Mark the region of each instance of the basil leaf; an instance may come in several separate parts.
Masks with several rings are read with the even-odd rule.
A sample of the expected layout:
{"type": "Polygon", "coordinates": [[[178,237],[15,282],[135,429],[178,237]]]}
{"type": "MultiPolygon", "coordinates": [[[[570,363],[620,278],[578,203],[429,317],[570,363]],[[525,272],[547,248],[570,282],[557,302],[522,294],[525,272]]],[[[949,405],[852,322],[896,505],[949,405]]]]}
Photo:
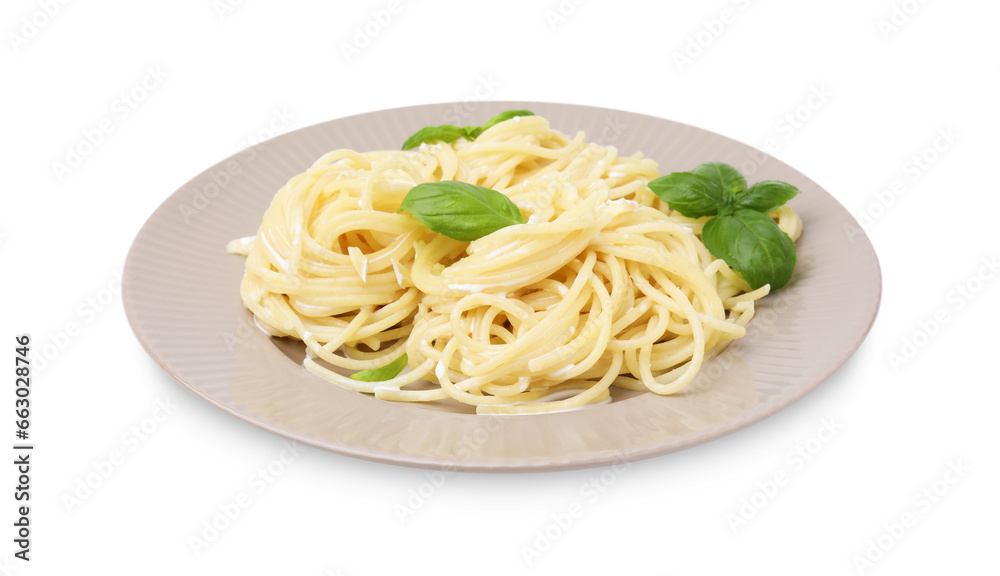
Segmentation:
{"type": "Polygon", "coordinates": [[[400,357],[382,367],[361,371],[351,375],[350,378],[356,380],[366,382],[376,382],[389,380],[398,376],[407,365],[408,361],[407,353],[403,353],[400,357]]]}
{"type": "Polygon", "coordinates": [[[713,255],[724,260],[727,264],[742,274],[752,288],[757,289],[766,284],[774,291],[784,286],[790,278],[796,262],[795,245],[786,233],[782,231],[770,217],[752,209],[737,209],[731,214],[719,215],[705,223],[702,233],[702,240],[713,255]]]}
{"type": "Polygon", "coordinates": [[[461,138],[465,138],[470,141],[474,140],[485,130],[500,122],[519,116],[528,116],[535,115],[529,110],[508,110],[493,117],[483,126],[472,126],[460,127],[452,125],[431,126],[420,129],[409,137],[402,146],[402,150],[409,150],[418,146],[422,143],[444,142],[451,143],[461,138]]]}
{"type": "Polygon", "coordinates": [[[471,141],[474,140],[484,131],[483,127],[470,126],[467,126],[464,128],[466,140],[467,139],[471,141]]]}
{"type": "Polygon", "coordinates": [[[744,176],[735,168],[727,164],[719,162],[707,162],[699,165],[691,172],[704,178],[714,190],[716,194],[720,194],[724,204],[733,205],[737,194],[745,190],[747,186],[744,176]]]}
{"type": "Polygon", "coordinates": [[[659,197],[669,204],[670,208],[679,212],[686,217],[693,218],[714,215],[718,212],[719,207],[724,201],[721,189],[716,189],[702,176],[689,172],[675,172],[651,181],[647,186],[659,197]]]}
{"type": "Polygon", "coordinates": [[[419,221],[432,231],[459,241],[472,241],[507,226],[526,223],[517,206],[503,194],[492,189],[458,181],[427,182],[412,187],[405,197],[398,211],[408,211],[419,221]]]}
{"type": "Polygon", "coordinates": [[[794,186],[785,182],[777,181],[760,181],[736,196],[735,207],[755,210],[765,214],[776,209],[798,194],[799,190],[794,186]]]}
{"type": "Polygon", "coordinates": [[[422,128],[407,138],[402,147],[402,150],[409,150],[418,146],[422,143],[444,142],[449,143],[463,137],[467,137],[467,129],[452,125],[442,125],[422,128]]]}
{"type": "Polygon", "coordinates": [[[484,131],[497,124],[515,117],[526,116],[534,116],[533,112],[526,110],[508,110],[496,115],[492,118],[483,126],[481,131],[484,131]]]}

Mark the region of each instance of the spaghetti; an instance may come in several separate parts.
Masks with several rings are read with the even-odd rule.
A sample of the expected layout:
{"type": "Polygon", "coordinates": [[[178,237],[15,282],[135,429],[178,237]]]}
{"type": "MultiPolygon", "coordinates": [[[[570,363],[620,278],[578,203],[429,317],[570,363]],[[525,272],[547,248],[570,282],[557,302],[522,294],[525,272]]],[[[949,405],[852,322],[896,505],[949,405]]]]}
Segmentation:
{"type": "MultiPolygon", "coordinates": [[[[473,141],[427,144],[410,151],[331,151],[278,190],[255,237],[232,241],[227,250],[247,256],[241,288],[242,301],[269,335],[298,338],[308,347],[304,367],[330,382],[389,401],[424,402],[450,398],[476,407],[477,413],[529,413],[567,410],[608,401],[610,386],[668,394],[684,389],[705,362],[741,336],[767,286],[753,291],[740,275],[707,251],[699,236],[705,219],[690,219],[670,210],[646,185],[659,175],[655,162],[638,154],[622,158],[614,147],[586,142],[582,131],[571,138],[551,128],[543,117],[525,115],[490,126],[473,141]],[[527,223],[506,227],[471,242],[461,242],[433,233],[408,214],[396,212],[407,192],[416,184],[453,179],[491,188],[509,197],[527,218],[527,223]],[[388,380],[363,383],[344,374],[383,367],[405,355],[409,369],[388,380]]],[[[769,214],[794,241],[801,231],[801,220],[784,206],[769,214]]]]}

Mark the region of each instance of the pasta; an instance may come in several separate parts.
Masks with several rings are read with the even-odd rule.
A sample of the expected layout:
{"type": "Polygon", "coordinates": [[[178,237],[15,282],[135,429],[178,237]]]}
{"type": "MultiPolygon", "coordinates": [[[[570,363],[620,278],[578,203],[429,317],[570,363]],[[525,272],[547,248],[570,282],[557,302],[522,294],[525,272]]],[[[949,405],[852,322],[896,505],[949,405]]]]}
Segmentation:
{"type": "MultiPolygon", "coordinates": [[[[307,348],[304,367],[334,384],[390,401],[427,402],[450,398],[475,407],[478,413],[516,414],[568,410],[609,401],[611,386],[670,395],[686,387],[706,361],[744,334],[756,301],[767,294],[768,286],[752,291],[741,275],[710,254],[699,237],[704,219],[690,219],[670,210],[646,185],[659,175],[656,162],[639,154],[621,157],[615,147],[588,143],[582,131],[571,138],[553,129],[542,116],[522,116],[491,125],[474,140],[421,145],[417,150],[360,152],[345,149],[329,152],[278,190],[255,236],[232,241],[227,250],[246,256],[246,271],[240,288],[243,301],[261,327],[272,336],[299,338],[307,348]],[[433,233],[408,214],[396,212],[408,191],[417,183],[457,180],[497,190],[513,201],[528,220],[467,243],[433,233]],[[408,369],[387,380],[366,383],[346,374],[383,367],[406,354],[408,369]]],[[[801,231],[801,220],[784,206],[769,214],[794,241],[801,231]]]]}

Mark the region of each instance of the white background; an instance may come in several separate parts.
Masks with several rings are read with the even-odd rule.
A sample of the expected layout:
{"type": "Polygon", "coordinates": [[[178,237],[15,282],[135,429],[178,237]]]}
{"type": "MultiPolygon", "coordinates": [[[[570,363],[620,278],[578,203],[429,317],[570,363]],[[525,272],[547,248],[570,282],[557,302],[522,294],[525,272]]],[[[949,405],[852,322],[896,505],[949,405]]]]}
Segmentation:
{"type": "Polygon", "coordinates": [[[1000,58],[995,28],[1000,8],[995,2],[916,0],[646,2],[615,0],[480,3],[436,0],[289,1],[75,2],[8,0],[3,5],[0,254],[3,264],[1,341],[10,371],[0,397],[0,437],[14,442],[14,334],[32,334],[37,364],[33,383],[30,563],[14,558],[14,466],[2,465],[0,574],[508,574],[726,574],[750,572],[833,574],[982,573],[996,571],[1000,473],[997,458],[997,328],[998,254],[996,167],[1000,58]],[[151,212],[187,179],[259,138],[343,116],[392,107],[478,99],[566,102],[623,109],[686,122],[758,146],[773,137],[780,157],[821,184],[860,220],[878,251],[885,283],[880,315],[859,352],[820,388],[785,411],[734,436],[623,468],[525,475],[434,474],[306,449],[292,457],[284,441],[212,408],[174,382],[143,352],[125,321],[118,280],[130,242],[151,212]],[[227,526],[202,550],[191,545],[211,521],[227,526]],[[222,515],[243,493],[250,501],[231,522],[222,515]],[[279,471],[263,484],[258,469],[279,471]]]}

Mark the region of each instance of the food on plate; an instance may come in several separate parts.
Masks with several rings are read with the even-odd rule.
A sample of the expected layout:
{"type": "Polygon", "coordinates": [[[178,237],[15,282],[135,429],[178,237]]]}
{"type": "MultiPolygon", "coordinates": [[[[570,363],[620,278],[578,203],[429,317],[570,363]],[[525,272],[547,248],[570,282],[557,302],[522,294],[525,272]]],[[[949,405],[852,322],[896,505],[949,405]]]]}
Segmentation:
{"type": "Polygon", "coordinates": [[[363,152],[344,149],[329,152],[278,190],[255,236],[231,241],[228,251],[247,256],[240,294],[259,325],[272,336],[298,338],[308,347],[304,367],[335,384],[386,400],[422,403],[450,398],[476,407],[478,413],[530,413],[568,410],[609,401],[611,386],[669,395],[683,389],[706,361],[744,334],[759,299],[788,282],[795,264],[795,242],[802,230],[801,220],[785,203],[798,192],[790,183],[767,181],[750,185],[729,165],[710,161],[689,171],[660,175],[656,162],[638,153],[622,157],[615,147],[588,142],[581,131],[571,137],[552,128],[546,119],[523,109],[499,114],[481,127],[433,126],[419,130],[398,150],[363,152]]]}

